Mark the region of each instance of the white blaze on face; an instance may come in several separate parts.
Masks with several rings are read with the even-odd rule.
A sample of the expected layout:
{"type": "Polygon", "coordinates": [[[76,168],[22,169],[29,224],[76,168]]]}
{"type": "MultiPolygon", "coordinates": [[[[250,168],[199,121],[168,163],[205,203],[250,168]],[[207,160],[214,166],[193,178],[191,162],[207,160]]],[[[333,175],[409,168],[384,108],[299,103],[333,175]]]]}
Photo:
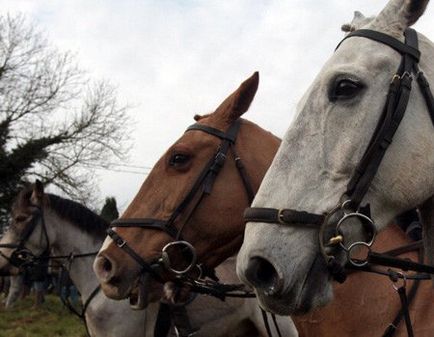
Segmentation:
{"type": "Polygon", "coordinates": [[[104,241],[101,247],[99,252],[101,252],[108,248],[108,247],[112,242],[113,244],[113,240],[108,236],[107,236],[104,241]]]}

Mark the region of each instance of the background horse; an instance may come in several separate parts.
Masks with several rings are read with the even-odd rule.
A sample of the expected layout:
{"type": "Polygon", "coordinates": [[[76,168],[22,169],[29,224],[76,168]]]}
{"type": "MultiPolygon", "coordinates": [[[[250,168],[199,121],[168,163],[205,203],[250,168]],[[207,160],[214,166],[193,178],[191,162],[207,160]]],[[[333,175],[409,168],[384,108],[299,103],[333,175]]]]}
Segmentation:
{"type": "MultiPolygon", "coordinates": [[[[336,286],[337,300],[327,307],[305,316],[293,316],[294,320],[301,336],[317,337],[342,336],[366,337],[380,335],[392,320],[399,309],[399,299],[395,297],[390,281],[374,275],[358,273],[350,276],[345,284],[336,286]],[[361,287],[361,282],[370,286],[361,287]]],[[[184,227],[183,238],[196,247],[199,259],[212,267],[227,256],[235,254],[239,248],[245,225],[240,214],[248,204],[245,188],[230,153],[226,163],[216,180],[211,194],[206,196],[184,227]]],[[[173,145],[156,165],[142,186],[139,192],[124,214],[123,218],[161,217],[170,214],[189,189],[218,144],[218,140],[208,134],[198,131],[186,133],[173,145]],[[186,162],[178,168],[179,172],[169,166],[172,157],[182,153],[186,162]]],[[[238,136],[234,146],[236,155],[240,158],[255,190],[259,185],[280,143],[274,135],[247,120],[242,120],[238,136]]],[[[118,295],[119,288],[129,289],[129,278],[122,275],[138,275],[139,267],[134,260],[113,244],[111,239],[107,238],[95,264],[96,271],[108,294],[118,295]]],[[[224,131],[247,110],[257,86],[258,77],[254,75],[244,83],[213,113],[198,119],[204,125],[224,131]]],[[[173,239],[163,232],[150,229],[124,228],[119,227],[115,229],[129,245],[147,261],[151,261],[161,254],[161,248],[173,239]]],[[[392,228],[377,239],[378,250],[389,249],[391,241],[410,242],[398,228],[392,228]]],[[[420,303],[419,298],[427,294],[422,291],[418,296],[416,303],[420,303]]],[[[129,296],[127,291],[120,295],[129,296]]]]}
{"type": "MultiPolygon", "coordinates": [[[[312,212],[319,215],[328,213],[343,202],[349,181],[360,161],[381,118],[391,82],[400,65],[402,55],[390,46],[365,37],[353,36],[343,42],[325,65],[298,105],[296,118],[289,128],[253,203],[253,207],[261,207],[312,212]]],[[[243,281],[256,287],[262,305],[269,310],[282,314],[302,313],[329,302],[333,296],[332,278],[320,250],[318,228],[312,221],[294,226],[262,221],[247,223],[244,242],[238,257],[237,271],[243,281]],[[268,276],[258,281],[252,269],[268,268],[268,276]],[[273,292],[266,291],[273,286],[273,292]]],[[[434,128],[426,102],[421,92],[422,85],[414,83],[403,119],[363,200],[363,205],[369,204],[376,229],[383,229],[396,215],[423,203],[434,194],[434,128]]],[[[380,14],[372,19],[365,19],[358,12],[352,24],[344,27],[352,31],[361,28],[374,30],[404,41],[403,31],[415,22],[423,13],[428,1],[391,0],[380,14]]],[[[419,65],[430,83],[434,85],[434,45],[422,35],[418,33],[421,56],[419,65]]],[[[346,242],[365,240],[366,233],[356,217],[348,220],[343,229],[346,242]]],[[[432,289],[424,301],[431,304],[426,312],[419,310],[415,319],[416,330],[426,337],[423,330],[433,322],[425,319],[434,315],[433,306],[434,294],[432,289]]],[[[427,225],[424,232],[430,258],[433,237],[427,225]]],[[[360,283],[359,287],[372,291],[370,284],[360,283]]],[[[343,253],[338,259],[342,266],[347,260],[343,253]]],[[[329,224],[336,225],[336,219],[332,217],[329,224]]],[[[393,85],[402,79],[395,76],[393,85]]]]}
{"type": "MultiPolygon", "coordinates": [[[[25,244],[25,248],[31,250],[33,254],[39,255],[49,246],[53,256],[70,256],[96,252],[101,246],[108,224],[96,214],[78,203],[50,194],[44,193],[42,185],[38,183],[20,192],[13,207],[12,216],[13,221],[8,231],[2,239],[0,243],[18,243],[35,216],[40,216],[37,224],[25,244]],[[37,211],[36,205],[43,211],[35,215],[37,211]]],[[[158,311],[158,303],[151,304],[146,311],[135,311],[131,309],[128,301],[115,301],[108,298],[100,291],[90,302],[86,314],[86,319],[91,336],[112,337],[154,336],[154,324],[156,320],[158,311]]],[[[217,331],[225,331],[222,326],[240,333],[240,336],[251,333],[252,329],[251,325],[247,324],[249,320],[259,322],[262,317],[257,307],[250,304],[253,300],[235,299],[229,299],[225,302],[215,298],[207,297],[200,297],[186,307],[193,326],[200,326],[202,331],[196,336],[211,336],[217,331]]],[[[80,293],[83,301],[86,301],[99,284],[92,269],[93,256],[60,259],[52,260],[57,263],[61,262],[69,270],[70,276],[80,293]]],[[[237,279],[235,273],[235,260],[229,260],[218,269],[224,281],[233,283],[237,279]]],[[[18,269],[10,264],[8,260],[1,256],[0,261],[0,272],[5,273],[17,273],[18,269]]],[[[1,253],[10,258],[13,249],[0,248],[1,253]]]]}

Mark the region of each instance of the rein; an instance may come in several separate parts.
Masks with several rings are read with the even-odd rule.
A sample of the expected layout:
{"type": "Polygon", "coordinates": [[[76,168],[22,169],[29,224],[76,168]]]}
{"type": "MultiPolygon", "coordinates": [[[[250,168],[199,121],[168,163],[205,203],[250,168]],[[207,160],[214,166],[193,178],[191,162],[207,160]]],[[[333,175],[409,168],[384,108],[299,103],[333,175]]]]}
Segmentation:
{"type": "MultiPolygon", "coordinates": [[[[432,123],[434,127],[434,98],[426,78],[418,66],[421,53],[418,49],[418,38],[415,30],[408,28],[405,32],[405,43],[386,34],[376,31],[364,29],[354,31],[346,36],[337,47],[345,40],[352,37],[364,37],[384,44],[394,49],[402,55],[401,62],[397,71],[391,80],[384,109],[366,150],[349,181],[346,191],[341,197],[338,205],[326,214],[315,214],[303,211],[288,209],[260,208],[253,207],[245,209],[244,218],[246,222],[261,222],[278,224],[286,226],[312,226],[319,229],[319,243],[320,251],[326,262],[330,273],[336,281],[341,283],[345,281],[346,275],[345,267],[340,264],[332,253],[339,249],[345,252],[349,261],[347,268],[380,273],[389,276],[394,284],[403,279],[402,285],[395,288],[400,296],[402,307],[401,314],[405,316],[407,330],[409,337],[413,336],[411,322],[408,313],[408,303],[405,288],[406,279],[426,280],[430,278],[429,274],[434,274],[434,266],[423,264],[421,259],[417,262],[400,259],[389,255],[372,252],[371,247],[375,240],[376,232],[376,227],[370,215],[369,204],[361,207],[362,201],[370,186],[377,172],[388,147],[392,142],[394,136],[404,116],[409,100],[414,74],[426,103],[432,123]],[[365,241],[357,241],[347,247],[344,243],[344,237],[340,228],[350,218],[358,218],[369,238],[365,241]],[[407,275],[402,272],[381,272],[372,270],[371,265],[381,265],[400,269],[404,271],[414,271],[426,274],[407,275]],[[357,247],[367,249],[368,253],[366,259],[359,260],[352,257],[352,250],[357,247]],[[330,225],[331,219],[338,218],[334,236],[327,240],[324,236],[330,225]]],[[[387,334],[383,336],[392,336],[392,334],[387,334]]]]}

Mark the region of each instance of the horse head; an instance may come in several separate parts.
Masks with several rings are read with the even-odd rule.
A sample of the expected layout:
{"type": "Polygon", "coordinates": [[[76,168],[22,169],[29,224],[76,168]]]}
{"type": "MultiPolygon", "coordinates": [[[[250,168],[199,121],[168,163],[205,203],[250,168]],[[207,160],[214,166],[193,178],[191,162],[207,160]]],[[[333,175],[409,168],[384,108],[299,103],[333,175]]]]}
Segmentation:
{"type": "MultiPolygon", "coordinates": [[[[257,73],[248,79],[213,112],[207,115],[195,118],[197,123],[190,127],[167,151],[154,166],[136,196],[120,219],[113,224],[111,235],[104,243],[94,264],[95,271],[107,296],[118,299],[130,296],[137,297],[138,285],[143,268],[152,273],[149,267],[170,261],[170,267],[158,271],[156,276],[161,283],[170,280],[173,274],[166,271],[185,271],[194,265],[199,267],[202,273],[211,270],[227,258],[236,253],[242,242],[244,226],[242,215],[244,208],[249,205],[249,198],[256,190],[277,149],[279,140],[254,124],[240,118],[249,108],[257,89],[259,77],[257,73]],[[247,174],[253,191],[246,192],[246,183],[243,179],[247,174]],[[240,164],[245,168],[240,175],[240,164]]],[[[160,299],[162,287],[157,281],[150,285],[150,299],[160,299]]],[[[199,272],[197,268],[193,268],[192,273],[199,272]]]]}
{"type": "MultiPolygon", "coordinates": [[[[332,300],[332,274],[343,267],[350,257],[341,248],[350,248],[355,242],[370,243],[376,231],[381,229],[397,215],[422,203],[434,193],[433,171],[434,167],[434,132],[427,106],[418,84],[414,83],[405,112],[391,143],[378,165],[374,166],[365,191],[352,193],[364,182],[354,184],[352,177],[370,171],[359,165],[370,147],[387,146],[388,137],[381,145],[372,135],[382,135],[381,125],[386,122],[387,130],[393,128],[389,112],[383,114],[388,103],[392,109],[402,104],[393,100],[395,94],[390,91],[399,83],[405,96],[411,76],[420,77],[413,68],[397,77],[404,58],[414,63],[418,53],[404,44],[404,33],[423,13],[429,1],[391,0],[377,17],[367,19],[357,12],[352,23],[343,27],[352,36],[343,40],[314,81],[297,106],[297,116],[284,137],[275,159],[266,176],[253,203],[253,207],[280,209],[279,221],[248,222],[244,242],[238,258],[237,272],[242,280],[256,288],[260,300],[265,308],[279,314],[303,313],[332,300]],[[339,224],[346,212],[358,213],[339,224]],[[330,231],[338,226],[340,236],[330,237],[330,231]],[[336,248],[331,245],[336,241],[326,239],[345,240],[336,248]],[[363,214],[360,206],[370,206],[370,211],[363,214]],[[362,30],[370,30],[369,37],[362,35],[362,30]],[[357,202],[347,196],[356,195],[357,202]],[[323,247],[325,242],[330,242],[330,247],[323,247]],[[381,41],[373,39],[381,34],[381,41]],[[318,224],[322,225],[320,238],[318,224]],[[332,272],[331,261],[336,268],[332,272]]],[[[431,57],[434,45],[419,33],[420,67],[432,84],[434,79],[434,65],[431,57]]],[[[377,161],[378,155],[370,156],[377,161]]]]}
{"type": "Polygon", "coordinates": [[[8,229],[0,241],[0,267],[1,273],[10,274],[14,275],[19,273],[22,266],[32,262],[33,258],[42,254],[48,249],[48,238],[43,216],[43,208],[47,201],[44,191],[44,187],[40,181],[35,181],[37,182],[25,188],[19,193],[12,206],[11,215],[11,222],[8,229]]]}

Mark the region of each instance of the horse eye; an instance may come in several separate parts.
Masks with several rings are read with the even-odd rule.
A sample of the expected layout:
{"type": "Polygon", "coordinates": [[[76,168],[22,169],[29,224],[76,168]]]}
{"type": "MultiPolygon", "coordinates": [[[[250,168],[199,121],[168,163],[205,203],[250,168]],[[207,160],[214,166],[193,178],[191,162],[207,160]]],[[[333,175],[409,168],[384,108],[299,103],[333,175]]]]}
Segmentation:
{"type": "Polygon", "coordinates": [[[181,167],[188,163],[191,157],[189,155],[180,153],[176,153],[171,156],[169,161],[169,165],[176,168],[179,167],[181,167]]]}
{"type": "Polygon", "coordinates": [[[333,89],[333,91],[331,95],[331,100],[345,99],[349,99],[352,98],[358,94],[358,93],[363,87],[361,83],[351,80],[347,79],[343,79],[338,81],[337,81],[333,89]]]}

